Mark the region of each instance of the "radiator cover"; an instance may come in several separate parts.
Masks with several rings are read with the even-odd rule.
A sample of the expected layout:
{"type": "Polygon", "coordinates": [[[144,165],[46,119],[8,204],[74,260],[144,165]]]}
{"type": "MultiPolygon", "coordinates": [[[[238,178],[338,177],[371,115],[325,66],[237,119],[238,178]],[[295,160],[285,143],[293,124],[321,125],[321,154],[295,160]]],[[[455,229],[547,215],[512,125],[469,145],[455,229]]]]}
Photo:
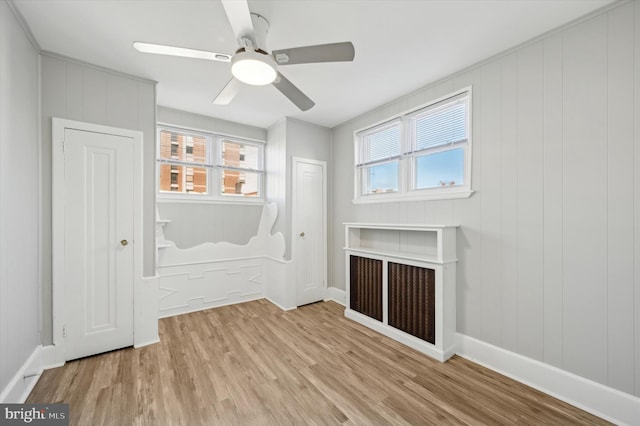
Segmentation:
{"type": "Polygon", "coordinates": [[[396,328],[435,345],[435,271],[432,269],[403,264],[388,262],[388,324],[396,328]]]}
{"type": "Polygon", "coordinates": [[[350,309],[354,310],[362,314],[366,315],[379,321],[383,321],[382,286],[382,261],[368,258],[350,255],[350,309]]]}

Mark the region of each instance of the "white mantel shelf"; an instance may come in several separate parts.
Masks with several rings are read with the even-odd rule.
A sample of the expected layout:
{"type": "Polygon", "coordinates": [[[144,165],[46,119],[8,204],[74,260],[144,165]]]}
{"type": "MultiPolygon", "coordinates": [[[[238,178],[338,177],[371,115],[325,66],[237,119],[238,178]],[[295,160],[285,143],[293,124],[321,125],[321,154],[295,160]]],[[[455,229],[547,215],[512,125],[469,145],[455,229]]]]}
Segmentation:
{"type": "Polygon", "coordinates": [[[345,245],[344,249],[373,255],[388,256],[402,259],[426,262],[442,265],[457,262],[456,247],[456,230],[459,225],[390,224],[368,223],[344,223],[345,229],[345,245]]]}
{"type": "Polygon", "coordinates": [[[454,225],[432,224],[428,225],[422,224],[392,224],[370,223],[346,222],[342,224],[345,226],[364,228],[378,229],[413,230],[426,230],[424,231],[432,230],[448,228],[456,228],[460,225],[454,225]]]}

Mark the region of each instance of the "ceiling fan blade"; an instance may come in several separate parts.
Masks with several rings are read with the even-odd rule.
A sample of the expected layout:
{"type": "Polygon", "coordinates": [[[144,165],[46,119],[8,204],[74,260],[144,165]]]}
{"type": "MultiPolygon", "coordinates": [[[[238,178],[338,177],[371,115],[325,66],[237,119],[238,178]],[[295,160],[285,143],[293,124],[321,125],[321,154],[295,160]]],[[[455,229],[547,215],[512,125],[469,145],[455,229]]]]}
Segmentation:
{"type": "Polygon", "coordinates": [[[232,78],[219,93],[213,101],[214,104],[219,105],[228,105],[233,99],[239,91],[242,86],[242,84],[238,79],[232,78]]]}
{"type": "Polygon", "coordinates": [[[249,8],[246,0],[220,0],[223,6],[229,22],[236,37],[238,44],[242,47],[256,47],[256,44],[253,25],[249,8]],[[243,38],[248,38],[253,44],[253,46],[246,46],[243,42],[243,38]]]}
{"type": "Polygon", "coordinates": [[[182,57],[219,61],[226,62],[230,62],[231,58],[231,55],[201,50],[178,47],[156,44],[140,42],[134,42],[133,47],[140,52],[145,53],[157,54],[182,57]]]}
{"type": "Polygon", "coordinates": [[[284,77],[281,73],[278,73],[278,77],[276,79],[272,84],[293,103],[302,111],[306,111],[313,107],[316,104],[309,98],[299,89],[290,81],[284,77]]]}
{"type": "Polygon", "coordinates": [[[300,47],[287,49],[275,50],[272,53],[276,61],[280,65],[298,64],[311,63],[330,62],[353,61],[355,54],[354,45],[350,42],[341,42],[339,43],[334,43],[300,47]]]}

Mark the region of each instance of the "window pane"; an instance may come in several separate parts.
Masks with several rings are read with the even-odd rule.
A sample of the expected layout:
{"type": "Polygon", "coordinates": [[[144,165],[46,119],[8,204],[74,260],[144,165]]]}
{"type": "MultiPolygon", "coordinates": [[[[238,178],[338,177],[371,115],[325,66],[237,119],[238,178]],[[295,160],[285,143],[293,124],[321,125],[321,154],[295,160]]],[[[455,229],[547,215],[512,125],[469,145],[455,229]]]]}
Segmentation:
{"type": "Polygon", "coordinates": [[[166,130],[160,131],[160,159],[171,159],[181,161],[200,163],[206,163],[207,155],[207,150],[206,139],[202,136],[185,134],[178,132],[166,130]]]}
{"type": "Polygon", "coordinates": [[[449,187],[463,185],[464,167],[464,148],[454,149],[421,156],[416,158],[416,188],[419,189],[441,187],[449,187]]]}
{"type": "Polygon", "coordinates": [[[362,168],[363,174],[363,194],[371,194],[389,192],[394,192],[398,191],[398,161],[391,162],[362,168]]]}
{"type": "Polygon", "coordinates": [[[365,135],[363,139],[363,150],[362,154],[363,158],[358,162],[361,164],[394,157],[400,155],[400,125],[399,124],[365,135]]]}
{"type": "Polygon", "coordinates": [[[416,137],[415,138],[416,150],[420,150],[456,142],[467,140],[466,127],[466,102],[459,101],[449,105],[435,109],[416,119],[415,124],[416,137]]]}
{"type": "Polygon", "coordinates": [[[255,169],[261,169],[259,162],[259,146],[255,145],[229,141],[222,141],[222,162],[224,166],[244,168],[255,169]]]}
{"type": "Polygon", "coordinates": [[[187,167],[182,165],[160,164],[160,192],[184,193],[207,194],[207,169],[200,167],[187,167]]]}
{"type": "Polygon", "coordinates": [[[248,197],[260,197],[260,173],[246,171],[228,170],[222,169],[222,176],[221,193],[225,195],[234,195],[248,197]]]}

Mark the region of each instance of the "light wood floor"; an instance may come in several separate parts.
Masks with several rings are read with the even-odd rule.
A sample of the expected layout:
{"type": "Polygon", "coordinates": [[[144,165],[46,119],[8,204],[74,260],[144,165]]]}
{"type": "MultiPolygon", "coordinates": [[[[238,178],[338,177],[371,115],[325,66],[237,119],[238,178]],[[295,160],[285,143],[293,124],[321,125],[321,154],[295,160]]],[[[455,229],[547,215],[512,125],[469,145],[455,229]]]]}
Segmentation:
{"type": "Polygon", "coordinates": [[[111,424],[120,426],[136,424],[158,425],[345,424],[375,425],[392,424],[509,424],[551,425],[578,424],[607,424],[603,420],[459,357],[442,364],[343,317],[343,307],[331,302],[310,305],[285,313],[264,299],[160,320],[161,343],[135,350],[131,348],[69,362],[65,366],[45,371],[27,402],[68,402],[70,406],[72,424],[85,425],[111,424]]]}

